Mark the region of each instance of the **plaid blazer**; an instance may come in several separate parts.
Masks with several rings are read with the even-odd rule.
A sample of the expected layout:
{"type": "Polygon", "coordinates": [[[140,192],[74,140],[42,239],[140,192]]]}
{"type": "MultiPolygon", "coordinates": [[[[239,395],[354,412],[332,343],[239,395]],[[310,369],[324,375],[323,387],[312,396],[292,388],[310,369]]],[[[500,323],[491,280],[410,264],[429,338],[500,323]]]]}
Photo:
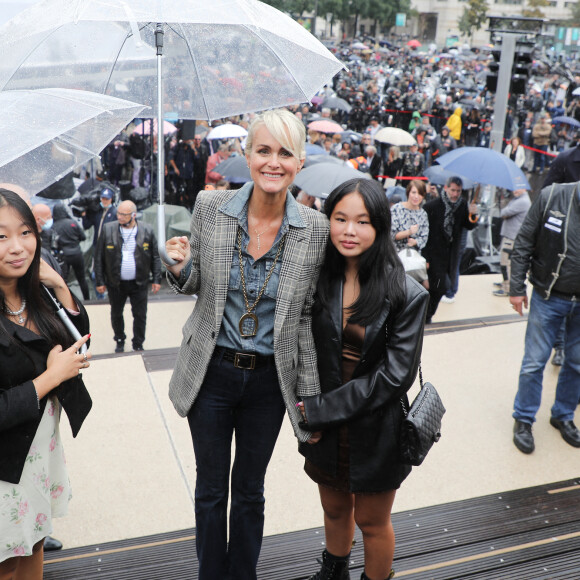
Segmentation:
{"type": "MultiPolygon", "coordinates": [[[[239,222],[219,210],[238,192],[234,191],[209,191],[199,193],[192,218],[190,243],[192,259],[192,270],[190,276],[181,286],[172,275],[168,274],[169,282],[177,292],[198,295],[196,306],[183,327],[183,339],[169,387],[169,395],[179,415],[186,416],[194,403],[203,381],[216,344],[226,302],[230,272],[239,222]]],[[[326,216],[297,203],[299,213],[305,224],[305,228],[290,227],[283,250],[274,321],[274,356],[280,387],[294,432],[300,441],[306,441],[311,434],[299,427],[301,416],[295,405],[300,398],[320,393],[320,389],[311,324],[311,307],[328,237],[329,226],[326,216]]]]}

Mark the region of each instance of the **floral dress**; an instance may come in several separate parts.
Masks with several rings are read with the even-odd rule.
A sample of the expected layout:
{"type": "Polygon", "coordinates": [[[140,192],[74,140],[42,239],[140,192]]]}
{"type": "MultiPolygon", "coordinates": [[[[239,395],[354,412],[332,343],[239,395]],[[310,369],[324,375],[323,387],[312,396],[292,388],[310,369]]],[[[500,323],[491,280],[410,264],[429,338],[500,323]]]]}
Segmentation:
{"type": "Polygon", "coordinates": [[[0,480],[0,562],[13,557],[31,555],[33,546],[52,532],[52,518],[62,516],[66,514],[71,496],[71,491],[59,429],[59,419],[61,408],[55,396],[49,398],[43,415],[27,457],[20,481],[17,485],[0,480]]]}

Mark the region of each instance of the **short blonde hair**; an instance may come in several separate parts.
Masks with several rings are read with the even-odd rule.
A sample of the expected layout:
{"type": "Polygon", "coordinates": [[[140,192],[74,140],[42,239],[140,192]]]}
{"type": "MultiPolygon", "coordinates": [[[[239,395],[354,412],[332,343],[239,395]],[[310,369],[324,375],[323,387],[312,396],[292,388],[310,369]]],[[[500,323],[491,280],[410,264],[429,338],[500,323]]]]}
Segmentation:
{"type": "Polygon", "coordinates": [[[306,156],[305,146],[306,134],[305,128],[302,122],[294,115],[286,109],[277,109],[267,111],[257,116],[251,124],[248,131],[245,148],[245,152],[248,156],[252,150],[254,136],[257,129],[261,126],[265,126],[274,138],[299,161],[303,161],[306,156]]]}

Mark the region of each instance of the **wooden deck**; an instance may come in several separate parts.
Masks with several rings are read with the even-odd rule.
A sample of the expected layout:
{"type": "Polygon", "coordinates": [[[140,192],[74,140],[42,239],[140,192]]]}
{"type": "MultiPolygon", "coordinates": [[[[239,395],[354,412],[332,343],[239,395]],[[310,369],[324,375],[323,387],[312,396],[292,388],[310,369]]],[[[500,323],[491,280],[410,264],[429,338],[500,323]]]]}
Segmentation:
{"type": "MultiPolygon", "coordinates": [[[[580,477],[573,480],[501,493],[394,514],[393,518],[397,539],[395,562],[396,577],[417,580],[580,580],[580,477]]],[[[180,531],[45,554],[45,580],[193,580],[197,578],[197,565],[195,557],[195,529],[180,531]]],[[[322,528],[265,537],[258,570],[259,580],[303,580],[317,569],[316,559],[324,547],[324,533],[322,528]]],[[[359,580],[362,569],[362,542],[359,533],[351,557],[351,578],[359,580]]]]}

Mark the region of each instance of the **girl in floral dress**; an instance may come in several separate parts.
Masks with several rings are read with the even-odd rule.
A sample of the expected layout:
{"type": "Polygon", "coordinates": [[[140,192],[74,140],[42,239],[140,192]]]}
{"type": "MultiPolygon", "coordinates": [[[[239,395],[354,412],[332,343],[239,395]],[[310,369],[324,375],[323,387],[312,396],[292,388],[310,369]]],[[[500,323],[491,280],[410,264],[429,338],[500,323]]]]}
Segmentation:
{"type": "Polygon", "coordinates": [[[61,407],[67,413],[73,434],[77,434],[91,406],[91,400],[80,376],[80,370],[89,366],[90,355],[77,352],[88,339],[88,318],[82,305],[76,301],[60,275],[47,265],[40,257],[40,240],[34,216],[26,203],[12,191],[0,188],[0,580],[42,580],[43,540],[52,530],[52,518],[66,513],[70,491],[59,431],[59,422],[61,407]],[[68,312],[83,338],[74,342],[44,295],[41,284],[48,288],[68,312]]]}

